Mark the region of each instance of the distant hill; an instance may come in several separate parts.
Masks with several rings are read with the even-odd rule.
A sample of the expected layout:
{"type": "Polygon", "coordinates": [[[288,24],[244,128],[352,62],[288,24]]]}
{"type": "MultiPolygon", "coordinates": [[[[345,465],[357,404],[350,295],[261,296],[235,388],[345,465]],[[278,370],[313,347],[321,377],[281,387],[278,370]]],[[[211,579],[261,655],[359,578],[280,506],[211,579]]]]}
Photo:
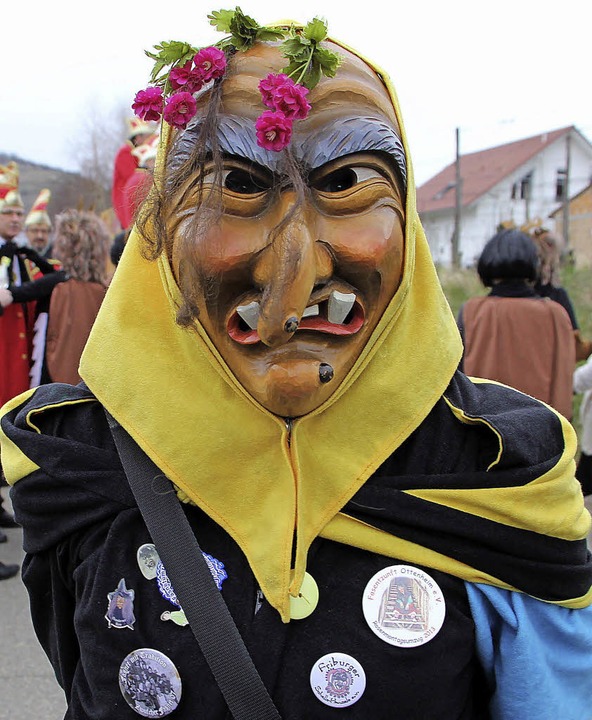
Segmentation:
{"type": "Polygon", "coordinates": [[[48,187],[52,193],[48,209],[48,213],[52,219],[57,214],[68,208],[89,209],[101,212],[110,206],[109,189],[99,187],[92,181],[83,177],[79,174],[31,162],[10,154],[0,153],[0,164],[4,166],[7,162],[14,161],[19,165],[19,189],[27,214],[30,210],[40,190],[48,187]]]}

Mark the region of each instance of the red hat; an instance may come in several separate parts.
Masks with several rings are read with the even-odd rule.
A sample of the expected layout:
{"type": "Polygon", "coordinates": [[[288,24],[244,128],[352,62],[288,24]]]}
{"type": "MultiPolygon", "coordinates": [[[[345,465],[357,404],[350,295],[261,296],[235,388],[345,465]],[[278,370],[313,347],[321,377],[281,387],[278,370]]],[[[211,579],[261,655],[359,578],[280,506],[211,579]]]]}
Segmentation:
{"type": "Polygon", "coordinates": [[[150,134],[154,132],[154,126],[144,121],[137,117],[133,117],[127,119],[128,127],[128,138],[130,139],[134,137],[139,134],[150,134]]]}
{"type": "Polygon", "coordinates": [[[159,136],[156,132],[148,138],[145,142],[139,145],[132,150],[132,153],[138,160],[139,167],[145,167],[148,160],[151,159],[156,158],[159,140],[159,136]]]}
{"type": "Polygon", "coordinates": [[[25,221],[25,227],[28,227],[32,225],[45,225],[51,228],[51,221],[47,211],[48,204],[51,197],[51,193],[49,189],[45,188],[40,191],[25,221]]]}
{"type": "Polygon", "coordinates": [[[20,195],[18,191],[19,177],[19,170],[16,162],[12,161],[5,166],[0,165],[0,212],[9,207],[14,207],[23,208],[24,206],[20,195]]]}

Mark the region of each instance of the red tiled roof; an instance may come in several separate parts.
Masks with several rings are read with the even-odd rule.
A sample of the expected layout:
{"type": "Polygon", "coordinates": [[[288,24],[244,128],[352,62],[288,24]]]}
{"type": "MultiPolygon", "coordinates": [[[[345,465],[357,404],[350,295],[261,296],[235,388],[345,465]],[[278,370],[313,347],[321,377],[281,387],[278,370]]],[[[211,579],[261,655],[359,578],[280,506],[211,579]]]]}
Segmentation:
{"type": "MultiPolygon", "coordinates": [[[[460,166],[462,181],[462,206],[468,206],[526,162],[562,136],[573,130],[573,125],[563,128],[470,154],[460,156],[460,166]]],[[[456,173],[455,163],[453,162],[417,189],[417,204],[419,213],[425,213],[454,207],[456,202],[454,189],[456,173]]]]}

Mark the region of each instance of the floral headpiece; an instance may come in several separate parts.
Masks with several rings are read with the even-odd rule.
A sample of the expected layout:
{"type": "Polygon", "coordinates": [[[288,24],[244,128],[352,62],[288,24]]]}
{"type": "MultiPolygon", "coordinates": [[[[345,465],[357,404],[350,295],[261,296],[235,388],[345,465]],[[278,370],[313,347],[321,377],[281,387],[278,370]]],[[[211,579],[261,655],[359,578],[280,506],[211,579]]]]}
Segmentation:
{"type": "Polygon", "coordinates": [[[327,36],[327,24],[317,17],[302,28],[260,26],[237,7],[233,10],[214,11],[208,17],[212,26],[230,35],[214,45],[200,49],[179,41],[164,42],[154,47],[155,52],[145,51],[155,62],[149,87],[137,93],[132,108],[137,116],[146,121],[158,121],[162,118],[172,126],[185,129],[197,110],[197,104],[194,94],[211,82],[220,82],[224,76],[228,59],[233,53],[246,51],[257,42],[282,40],[281,51],[288,63],[279,74],[271,73],[259,82],[263,105],[268,108],[256,121],[257,142],[263,148],[279,152],[290,144],[293,121],[306,118],[311,107],[305,97],[323,76],[334,77],[340,62],[339,54],[319,45],[327,36]]]}

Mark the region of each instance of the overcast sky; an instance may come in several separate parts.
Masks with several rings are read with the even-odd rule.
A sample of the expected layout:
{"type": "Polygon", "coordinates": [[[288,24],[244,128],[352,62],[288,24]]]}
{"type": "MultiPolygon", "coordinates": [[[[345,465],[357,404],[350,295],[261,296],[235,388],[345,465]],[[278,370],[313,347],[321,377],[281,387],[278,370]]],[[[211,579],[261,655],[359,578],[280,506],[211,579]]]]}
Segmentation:
{"type": "MultiPolygon", "coordinates": [[[[239,7],[262,24],[285,18],[305,22],[318,15],[328,20],[330,35],[361,51],[389,73],[398,91],[418,185],[425,181],[455,159],[455,128],[460,127],[461,153],[471,152],[573,124],[592,140],[592,102],[590,80],[590,42],[592,11],[585,0],[563,0],[549,9],[536,0],[500,0],[490,3],[460,0],[413,0],[409,2],[322,0],[299,0],[291,4],[283,0],[245,0],[239,7]]],[[[136,0],[104,0],[91,4],[62,0],[43,2],[7,2],[2,11],[2,79],[0,83],[0,152],[14,153],[25,159],[65,169],[77,169],[74,150],[80,143],[87,116],[112,115],[117,108],[130,105],[137,90],[147,86],[152,63],[143,52],[162,40],[182,40],[201,47],[223,37],[209,26],[206,15],[213,10],[235,7],[233,3],[209,5],[198,0],[172,0],[166,3],[136,0]]]]}

